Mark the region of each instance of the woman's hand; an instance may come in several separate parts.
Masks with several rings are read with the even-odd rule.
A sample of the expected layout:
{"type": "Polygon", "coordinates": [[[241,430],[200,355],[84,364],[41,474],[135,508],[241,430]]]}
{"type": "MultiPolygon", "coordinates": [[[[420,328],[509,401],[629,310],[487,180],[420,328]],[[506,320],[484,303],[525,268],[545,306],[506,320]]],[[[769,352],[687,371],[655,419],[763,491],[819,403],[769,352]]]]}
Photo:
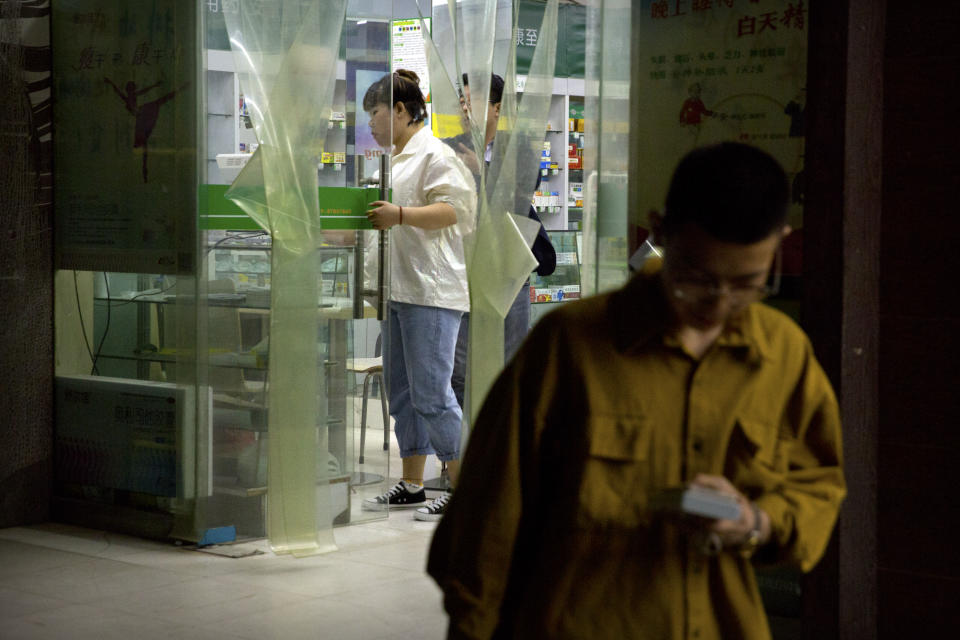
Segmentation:
{"type": "Polygon", "coordinates": [[[371,202],[371,208],[367,212],[367,217],[374,229],[381,230],[385,230],[400,223],[400,207],[387,201],[378,201],[371,202]]]}

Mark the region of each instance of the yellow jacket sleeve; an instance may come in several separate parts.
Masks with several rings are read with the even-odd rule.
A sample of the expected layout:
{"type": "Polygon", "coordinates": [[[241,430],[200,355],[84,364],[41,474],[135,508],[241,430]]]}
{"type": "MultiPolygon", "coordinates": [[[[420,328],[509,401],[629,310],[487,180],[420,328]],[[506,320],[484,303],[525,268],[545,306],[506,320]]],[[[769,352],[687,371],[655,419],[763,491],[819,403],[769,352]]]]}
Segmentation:
{"type": "Polygon", "coordinates": [[[773,544],[776,548],[776,562],[794,565],[805,571],[812,569],[824,552],[846,491],[842,467],[842,441],[839,408],[828,378],[816,360],[809,342],[805,341],[804,363],[792,396],[788,402],[773,461],[774,471],[766,489],[756,502],[770,517],[773,544]]]}

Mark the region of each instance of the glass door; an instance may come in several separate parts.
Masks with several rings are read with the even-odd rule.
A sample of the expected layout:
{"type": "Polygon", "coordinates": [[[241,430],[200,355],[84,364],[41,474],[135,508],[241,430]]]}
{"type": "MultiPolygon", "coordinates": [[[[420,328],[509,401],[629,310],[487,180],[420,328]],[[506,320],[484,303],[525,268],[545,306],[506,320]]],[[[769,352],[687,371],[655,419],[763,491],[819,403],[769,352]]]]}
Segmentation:
{"type": "Polygon", "coordinates": [[[330,485],[347,494],[347,508],[334,522],[353,523],[385,518],[388,512],[364,509],[364,500],[386,492],[390,476],[391,429],[383,375],[381,324],[386,295],[385,261],[381,261],[387,247],[387,234],[373,230],[365,217],[369,202],[388,197],[389,172],[388,157],[371,134],[368,115],[363,108],[363,98],[369,87],[390,72],[389,33],[393,4],[351,1],[346,4],[331,111],[317,173],[320,194],[322,299],[328,311],[319,335],[326,341],[330,355],[326,372],[329,424],[329,457],[338,463],[341,476],[330,485]],[[334,254],[350,255],[350,259],[344,262],[334,260],[334,254]]]}
{"type": "Polygon", "coordinates": [[[374,146],[361,102],[367,86],[389,72],[389,3],[384,13],[382,3],[303,3],[276,1],[222,3],[206,12],[206,173],[201,190],[202,268],[206,288],[199,315],[207,337],[207,349],[201,349],[210,392],[209,433],[199,440],[209,450],[198,457],[209,462],[209,495],[199,503],[198,518],[204,530],[231,522],[247,523],[237,535],[267,536],[275,552],[309,554],[333,548],[330,527],[386,517],[386,512],[362,510],[363,499],[384,492],[389,470],[389,420],[383,399],[378,315],[380,306],[379,233],[370,230],[365,216],[368,203],[381,197],[380,149],[374,146]]]}

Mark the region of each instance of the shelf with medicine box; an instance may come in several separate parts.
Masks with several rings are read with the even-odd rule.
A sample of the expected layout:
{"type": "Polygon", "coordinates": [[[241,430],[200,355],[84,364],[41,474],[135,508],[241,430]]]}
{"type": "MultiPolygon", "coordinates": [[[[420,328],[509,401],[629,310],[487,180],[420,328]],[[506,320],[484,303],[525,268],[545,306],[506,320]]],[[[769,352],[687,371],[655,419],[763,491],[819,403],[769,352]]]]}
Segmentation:
{"type": "MultiPolygon", "coordinates": [[[[207,119],[205,142],[207,163],[203,183],[208,184],[231,184],[245,163],[243,156],[252,154],[259,146],[251,113],[251,107],[241,90],[233,58],[228,51],[207,51],[205,75],[206,81],[207,119]],[[223,160],[218,164],[217,155],[223,160]]],[[[333,103],[327,122],[327,130],[321,153],[316,157],[319,186],[346,186],[352,160],[347,158],[353,145],[348,145],[356,119],[354,113],[349,112],[346,100],[346,87],[345,62],[337,61],[333,103]]]]}
{"type": "MultiPolygon", "coordinates": [[[[583,185],[582,166],[584,80],[572,78],[554,78],[553,87],[543,141],[539,154],[539,184],[533,196],[533,205],[547,230],[580,229],[583,212],[577,209],[577,200],[570,197],[571,185],[583,185]]],[[[517,80],[517,90],[522,93],[526,78],[520,75],[517,80]]]]}
{"type": "Polygon", "coordinates": [[[563,93],[556,93],[552,96],[547,119],[546,130],[539,157],[539,185],[533,196],[533,205],[547,229],[566,229],[566,209],[563,195],[566,190],[567,177],[562,155],[562,147],[566,133],[566,121],[564,117],[569,97],[563,93]]]}
{"type": "MultiPolygon", "coordinates": [[[[96,274],[93,301],[94,321],[91,359],[98,384],[111,384],[126,378],[141,384],[186,391],[196,412],[186,409],[169,454],[177,459],[170,464],[192,469],[191,460],[205,460],[188,483],[196,482],[208,499],[227,494],[236,499],[254,498],[265,493],[269,403],[268,383],[270,299],[256,301],[252,291],[239,294],[231,280],[216,280],[199,283],[199,297],[195,278],[123,273],[96,274]],[[180,440],[184,433],[191,439],[180,440]]],[[[345,377],[335,323],[323,322],[318,312],[317,364],[324,369],[321,378],[329,383],[345,377]]],[[[263,536],[261,503],[231,502],[238,536],[263,536]]],[[[120,422],[116,403],[105,405],[99,396],[91,402],[108,417],[100,422],[104,434],[117,434],[120,422]]],[[[324,419],[331,433],[344,433],[343,412],[330,411],[324,419]]],[[[126,464],[122,447],[112,442],[103,450],[103,458],[126,464]]],[[[142,393],[122,394],[133,408],[132,420],[141,421],[142,393]]],[[[74,482],[99,486],[101,477],[82,477],[74,482]]],[[[152,451],[164,449],[152,441],[138,445],[152,451]]],[[[136,426],[134,443],[142,442],[144,429],[136,426]]],[[[154,420],[152,413],[143,413],[143,420],[154,420]]],[[[349,459],[337,450],[337,460],[349,459]]],[[[150,475],[149,468],[136,473],[150,475]]],[[[147,491],[134,486],[133,491],[147,491]]]]}
{"type": "Polygon", "coordinates": [[[555,272],[548,276],[540,276],[535,273],[531,275],[530,289],[531,303],[538,305],[549,303],[560,303],[580,297],[580,263],[582,236],[580,231],[570,231],[552,230],[547,232],[556,251],[557,262],[555,272]]]}
{"type": "Polygon", "coordinates": [[[567,181],[566,199],[568,229],[581,229],[584,201],[584,180],[583,161],[585,138],[584,101],[582,97],[571,97],[568,106],[568,126],[566,155],[567,181]]]}
{"type": "MultiPolygon", "coordinates": [[[[229,280],[234,282],[237,292],[254,299],[269,298],[270,276],[270,243],[256,242],[247,245],[249,237],[238,232],[220,231],[211,231],[212,244],[211,255],[208,263],[211,280],[229,280]]],[[[321,280],[320,301],[321,306],[330,306],[351,298],[353,271],[353,246],[322,246],[317,248],[321,280]]]]}

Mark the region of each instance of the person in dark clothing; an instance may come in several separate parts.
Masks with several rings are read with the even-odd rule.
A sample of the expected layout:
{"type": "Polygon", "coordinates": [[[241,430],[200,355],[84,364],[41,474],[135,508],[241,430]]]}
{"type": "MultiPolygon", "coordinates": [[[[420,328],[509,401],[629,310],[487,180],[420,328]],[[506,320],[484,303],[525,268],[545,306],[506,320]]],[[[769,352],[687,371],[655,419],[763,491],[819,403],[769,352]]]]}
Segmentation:
{"type": "MultiPolygon", "coordinates": [[[[529,328],[530,317],[529,279],[520,290],[504,320],[504,360],[509,361],[524,339],[529,328]]],[[[485,132],[485,162],[489,165],[501,109],[504,81],[498,74],[492,74],[485,132]]],[[[556,266],[556,252],[532,204],[527,204],[527,216],[541,224],[538,233],[531,250],[539,265],[535,270],[538,275],[545,276],[552,274],[556,266]]],[[[469,314],[463,314],[457,342],[452,380],[453,390],[462,409],[464,401],[466,368],[469,330],[469,314]]],[[[480,166],[471,144],[469,132],[447,140],[462,161],[474,173],[478,190],[480,166]]],[[[469,117],[470,91],[467,73],[463,75],[463,94],[461,101],[465,119],[469,117]]],[[[540,180],[538,171],[535,190],[539,188],[540,180]]],[[[518,209],[524,205],[518,202],[518,209]]]]}

